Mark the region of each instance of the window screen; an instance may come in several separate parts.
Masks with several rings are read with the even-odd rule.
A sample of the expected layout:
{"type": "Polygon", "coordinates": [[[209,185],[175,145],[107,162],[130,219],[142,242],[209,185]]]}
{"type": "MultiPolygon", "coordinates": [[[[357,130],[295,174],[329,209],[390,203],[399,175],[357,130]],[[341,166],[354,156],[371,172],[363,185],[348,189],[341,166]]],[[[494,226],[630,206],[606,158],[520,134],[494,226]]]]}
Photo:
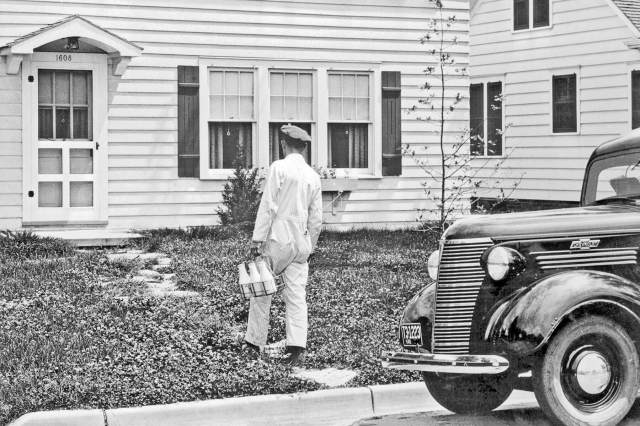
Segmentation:
{"type": "Polygon", "coordinates": [[[514,30],[520,30],[529,28],[529,0],[514,0],[513,6],[514,18],[514,30]]]}
{"type": "Polygon", "coordinates": [[[487,83],[487,155],[490,156],[498,156],[502,155],[502,130],[503,126],[502,117],[502,82],[494,82],[492,83],[487,83]]]}
{"type": "Polygon", "coordinates": [[[472,155],[484,155],[484,89],[483,84],[472,84],[470,88],[470,150],[472,155]]]}
{"type": "Polygon", "coordinates": [[[577,118],[576,85],[576,74],[553,76],[553,133],[571,133],[577,131],[577,118]]]}
{"type": "Polygon", "coordinates": [[[640,71],[633,71],[632,74],[632,128],[635,129],[640,127],[640,71]]]}
{"type": "Polygon", "coordinates": [[[549,16],[549,0],[534,0],[533,23],[534,28],[540,27],[544,27],[549,26],[550,22],[549,16]]]}

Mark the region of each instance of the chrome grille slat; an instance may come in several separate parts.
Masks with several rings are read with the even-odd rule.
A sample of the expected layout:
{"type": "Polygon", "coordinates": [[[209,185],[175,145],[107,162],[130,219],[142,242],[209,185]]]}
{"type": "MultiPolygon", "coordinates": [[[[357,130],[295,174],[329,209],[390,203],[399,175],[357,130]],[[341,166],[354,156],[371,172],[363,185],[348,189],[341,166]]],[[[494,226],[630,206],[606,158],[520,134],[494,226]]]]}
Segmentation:
{"type": "Polygon", "coordinates": [[[617,265],[630,265],[637,264],[638,260],[638,247],[624,247],[622,248],[609,248],[582,250],[573,250],[542,252],[535,252],[531,253],[534,257],[538,266],[543,270],[556,269],[568,269],[572,268],[617,265]]]}
{"type": "Polygon", "coordinates": [[[485,277],[485,273],[480,264],[480,258],[486,249],[494,245],[490,239],[472,240],[472,241],[452,240],[446,241],[442,249],[439,273],[437,284],[436,311],[433,332],[433,353],[462,354],[468,353],[472,319],[480,288],[485,277]]]}

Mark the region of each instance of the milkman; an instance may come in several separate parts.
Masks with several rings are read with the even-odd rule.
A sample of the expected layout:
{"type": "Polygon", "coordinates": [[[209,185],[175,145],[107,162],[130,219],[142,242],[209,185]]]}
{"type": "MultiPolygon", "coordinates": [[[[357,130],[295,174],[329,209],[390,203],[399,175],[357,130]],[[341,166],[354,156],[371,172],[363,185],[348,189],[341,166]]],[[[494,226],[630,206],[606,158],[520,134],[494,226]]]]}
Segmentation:
{"type": "MultiPolygon", "coordinates": [[[[322,225],[322,200],[320,179],[318,175],[305,161],[303,154],[311,138],[304,130],[296,126],[285,125],[280,128],[280,143],[286,158],[274,162],[270,167],[256,219],[252,240],[252,254],[261,254],[268,259],[275,274],[283,274],[285,284],[283,295],[286,308],[286,346],[283,362],[290,366],[300,365],[307,344],[308,314],[306,299],[306,286],[308,278],[308,258],[316,246],[322,225]]],[[[257,350],[266,344],[269,325],[269,319],[272,296],[251,298],[245,342],[251,348],[257,350]]]]}

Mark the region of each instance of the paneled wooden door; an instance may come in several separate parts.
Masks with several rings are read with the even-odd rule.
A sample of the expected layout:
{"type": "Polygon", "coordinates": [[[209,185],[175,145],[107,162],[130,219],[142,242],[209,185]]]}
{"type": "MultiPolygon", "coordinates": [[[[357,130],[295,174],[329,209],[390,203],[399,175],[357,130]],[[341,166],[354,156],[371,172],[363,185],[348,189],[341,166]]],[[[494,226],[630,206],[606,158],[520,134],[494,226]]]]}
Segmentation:
{"type": "Polygon", "coordinates": [[[107,60],[105,55],[70,53],[47,53],[34,53],[24,85],[28,87],[23,100],[23,110],[29,111],[23,125],[25,177],[24,225],[106,224],[107,190],[107,60]]]}

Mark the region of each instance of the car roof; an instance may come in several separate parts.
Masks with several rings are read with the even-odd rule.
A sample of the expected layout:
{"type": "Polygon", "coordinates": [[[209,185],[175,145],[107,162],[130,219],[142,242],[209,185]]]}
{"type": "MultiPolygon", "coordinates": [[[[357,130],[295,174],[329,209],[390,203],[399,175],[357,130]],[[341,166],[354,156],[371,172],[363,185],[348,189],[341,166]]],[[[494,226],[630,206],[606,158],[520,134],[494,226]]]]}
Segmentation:
{"type": "Polygon", "coordinates": [[[597,147],[592,154],[592,158],[609,155],[628,150],[636,150],[640,149],[640,128],[639,128],[621,137],[604,143],[597,147]]]}

